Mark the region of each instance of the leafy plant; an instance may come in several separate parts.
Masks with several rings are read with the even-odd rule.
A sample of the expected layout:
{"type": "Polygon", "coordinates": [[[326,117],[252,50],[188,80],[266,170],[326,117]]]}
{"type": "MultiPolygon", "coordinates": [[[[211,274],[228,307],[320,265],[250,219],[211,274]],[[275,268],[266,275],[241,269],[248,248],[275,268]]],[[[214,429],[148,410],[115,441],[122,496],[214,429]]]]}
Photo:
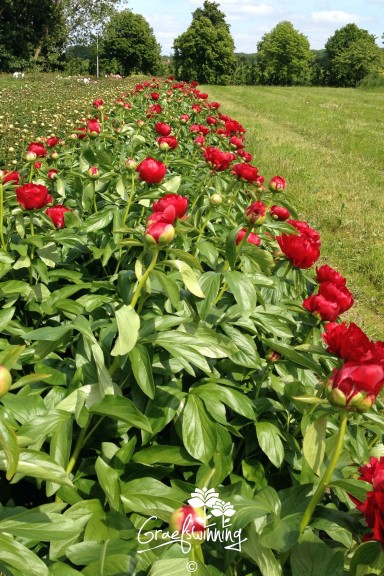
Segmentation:
{"type": "Polygon", "coordinates": [[[266,184],[245,149],[244,128],[191,83],[154,80],[131,86],[114,101],[94,100],[92,112],[64,142],[51,137],[30,144],[20,170],[1,172],[0,295],[2,299],[0,357],[6,379],[0,409],[1,474],[0,567],[8,575],[34,574],[58,576],[185,573],[270,576],[309,573],[359,574],[382,569],[381,535],[370,523],[367,507],[376,515],[372,493],[377,494],[381,457],[382,403],[376,399],[384,379],[383,344],[370,341],[358,327],[340,322],[340,315],[354,302],[343,277],[328,266],[312,271],[319,255],[320,237],[316,231],[298,219],[283,178],[274,176],[266,184]],[[193,546],[179,522],[188,499],[212,513],[217,536],[200,538],[193,546]],[[220,526],[228,528],[220,541],[220,526]]]}

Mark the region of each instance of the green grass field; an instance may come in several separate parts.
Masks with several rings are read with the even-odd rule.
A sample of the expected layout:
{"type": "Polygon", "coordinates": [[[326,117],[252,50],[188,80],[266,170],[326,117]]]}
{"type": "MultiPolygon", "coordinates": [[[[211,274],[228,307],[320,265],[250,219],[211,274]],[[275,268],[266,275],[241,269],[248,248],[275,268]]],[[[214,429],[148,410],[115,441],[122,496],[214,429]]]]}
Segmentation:
{"type": "MultiPolygon", "coordinates": [[[[288,183],[288,192],[293,198],[301,218],[306,220],[322,234],[322,262],[334,266],[348,278],[348,286],[355,296],[356,304],[343,318],[356,322],[373,338],[384,338],[384,146],[384,92],[310,87],[233,87],[200,86],[200,90],[208,92],[211,101],[216,100],[221,103],[221,111],[241,122],[246,129],[247,150],[254,155],[253,163],[266,178],[277,174],[285,177],[288,183]]],[[[12,79],[9,75],[1,75],[0,80],[0,154],[2,165],[10,169],[13,157],[15,164],[28,143],[38,135],[45,136],[50,133],[69,134],[94,97],[111,98],[127,89],[127,83],[102,80],[85,85],[72,80],[60,80],[52,75],[27,77],[24,81],[12,79]]]]}
{"type": "Polygon", "coordinates": [[[220,101],[222,112],[236,118],[246,129],[247,150],[254,155],[253,164],[259,168],[259,172],[268,176],[278,174],[287,178],[289,194],[294,198],[300,217],[318,229],[322,238],[322,262],[330,264],[347,276],[349,288],[355,296],[356,304],[344,318],[357,323],[366,330],[371,337],[384,338],[384,103],[384,92],[366,92],[361,90],[305,87],[227,87],[205,86],[199,88],[209,93],[210,99],[220,101]]]}

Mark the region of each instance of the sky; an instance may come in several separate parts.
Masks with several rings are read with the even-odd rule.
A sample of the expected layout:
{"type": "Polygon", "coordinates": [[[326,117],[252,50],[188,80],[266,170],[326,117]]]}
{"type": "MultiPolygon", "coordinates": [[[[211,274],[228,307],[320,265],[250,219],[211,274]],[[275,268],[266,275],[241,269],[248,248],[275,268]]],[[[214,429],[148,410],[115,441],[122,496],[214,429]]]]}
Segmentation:
{"type": "MultiPolygon", "coordinates": [[[[307,37],[312,49],[322,49],[330,36],[337,30],[348,24],[353,23],[377,37],[376,42],[383,47],[381,36],[384,32],[384,0],[275,0],[214,0],[219,4],[219,8],[226,16],[235,45],[235,52],[255,53],[257,42],[281,21],[290,21],[296,30],[307,37]]],[[[134,13],[143,15],[151,27],[164,55],[172,54],[173,40],[187,29],[191,25],[193,11],[203,7],[204,0],[126,0],[124,7],[131,9],[134,13]]]]}

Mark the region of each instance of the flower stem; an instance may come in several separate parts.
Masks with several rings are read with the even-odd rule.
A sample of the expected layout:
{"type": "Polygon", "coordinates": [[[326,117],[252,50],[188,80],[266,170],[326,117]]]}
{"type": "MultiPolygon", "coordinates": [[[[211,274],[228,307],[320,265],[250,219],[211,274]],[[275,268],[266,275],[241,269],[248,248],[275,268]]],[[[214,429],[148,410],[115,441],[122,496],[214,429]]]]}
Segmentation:
{"type": "Polygon", "coordinates": [[[310,522],[315,509],[321,500],[330,482],[342,450],[344,443],[344,439],[348,417],[348,412],[346,411],[341,412],[340,425],[336,444],[331,459],[322,479],[321,480],[305,511],[300,524],[300,531],[303,532],[310,522]]]}
{"type": "Polygon", "coordinates": [[[197,242],[199,242],[200,241],[206,226],[210,218],[211,214],[212,211],[210,209],[207,214],[206,218],[201,228],[197,238],[196,241],[197,242]]]}
{"type": "Polygon", "coordinates": [[[3,219],[4,215],[3,210],[3,204],[4,200],[3,191],[3,186],[1,182],[0,184],[0,238],[1,248],[5,251],[7,251],[6,244],[4,239],[3,228],[3,219]]]}
{"type": "Polygon", "coordinates": [[[125,224],[132,204],[135,188],[135,179],[133,171],[131,174],[131,189],[129,198],[123,219],[123,227],[125,224]]]}
{"type": "Polygon", "coordinates": [[[87,432],[88,426],[85,426],[85,427],[81,429],[80,433],[77,439],[75,447],[66,469],[66,473],[69,475],[72,471],[76,463],[77,459],[84,444],[84,440],[87,432]]]}
{"type": "Polygon", "coordinates": [[[141,278],[137,286],[131,302],[132,309],[133,307],[134,309],[140,296],[143,288],[150,274],[154,268],[156,264],[159,252],[159,247],[157,246],[153,249],[151,262],[141,278]]]}

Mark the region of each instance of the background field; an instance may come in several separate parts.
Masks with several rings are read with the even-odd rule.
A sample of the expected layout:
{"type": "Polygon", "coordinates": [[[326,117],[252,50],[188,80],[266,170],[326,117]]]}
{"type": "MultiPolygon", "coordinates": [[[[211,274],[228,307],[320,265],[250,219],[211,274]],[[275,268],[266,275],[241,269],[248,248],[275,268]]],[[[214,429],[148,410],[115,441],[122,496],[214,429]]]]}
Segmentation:
{"type": "Polygon", "coordinates": [[[209,93],[210,99],[219,101],[222,106],[221,110],[241,122],[246,129],[247,149],[254,155],[253,164],[258,166],[260,174],[270,175],[279,174],[287,179],[289,193],[293,196],[301,218],[308,220],[322,235],[322,261],[334,266],[348,277],[348,286],[355,296],[356,304],[343,318],[355,321],[373,337],[382,339],[384,335],[384,147],[384,93],[351,89],[290,87],[227,87],[205,86],[199,88],[209,93]]]}
{"type": "MultiPolygon", "coordinates": [[[[322,234],[322,262],[330,264],[347,276],[349,288],[355,296],[356,304],[343,318],[355,321],[374,339],[384,339],[384,254],[384,113],[384,92],[368,92],[353,89],[282,87],[200,86],[200,90],[208,92],[211,101],[220,101],[222,112],[241,122],[246,129],[247,150],[254,155],[253,164],[268,178],[277,174],[286,177],[288,184],[288,193],[293,197],[301,218],[306,220],[322,234]]],[[[129,88],[125,81],[102,80],[85,85],[73,79],[66,80],[46,75],[31,77],[22,82],[3,75],[0,80],[0,167],[10,168],[13,162],[18,163],[28,143],[38,135],[70,133],[81,116],[90,110],[92,98],[114,98],[129,88]]]]}

